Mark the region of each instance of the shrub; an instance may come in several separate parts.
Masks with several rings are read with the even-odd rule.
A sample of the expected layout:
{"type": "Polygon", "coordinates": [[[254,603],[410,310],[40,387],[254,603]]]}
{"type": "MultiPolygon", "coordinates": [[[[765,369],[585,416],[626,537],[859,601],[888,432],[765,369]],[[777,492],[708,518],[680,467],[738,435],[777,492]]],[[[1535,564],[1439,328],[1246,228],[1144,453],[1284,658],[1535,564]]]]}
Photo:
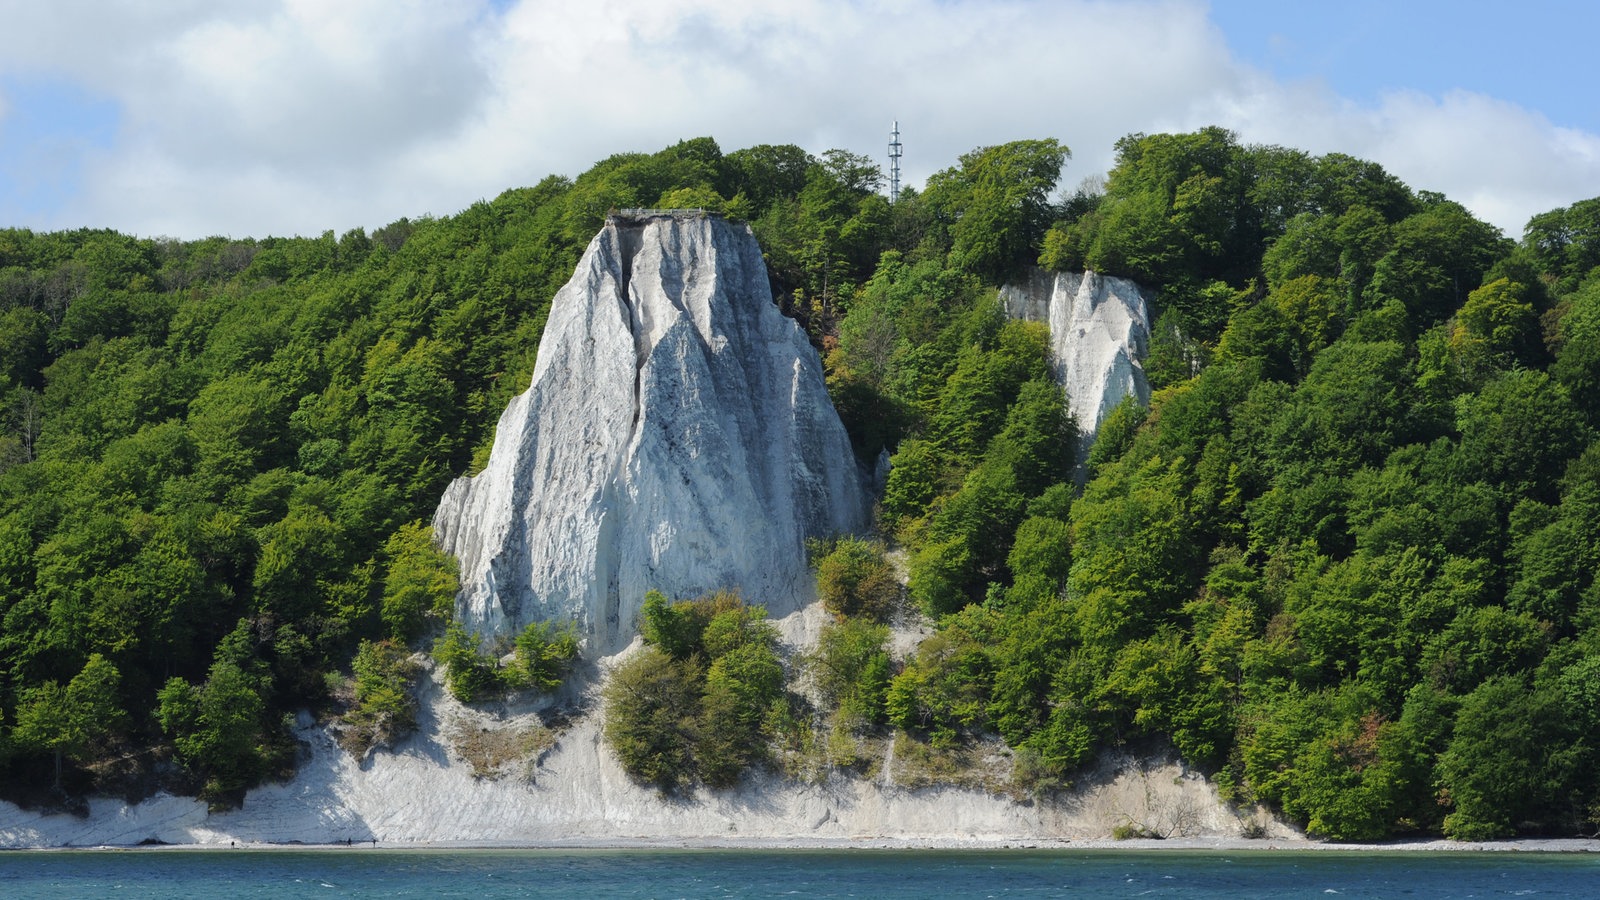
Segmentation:
{"type": "Polygon", "coordinates": [[[859,618],[826,625],[819,636],[816,649],[805,661],[825,705],[833,707],[854,727],[884,721],[884,700],[892,673],[886,648],[888,628],[859,618]]]}
{"type": "Polygon", "coordinates": [[[549,621],[529,623],[515,640],[515,652],[521,670],[520,677],[529,687],[550,692],[559,686],[566,671],[578,654],[578,637],[575,623],[569,621],[559,626],[549,621]]]}
{"type": "Polygon", "coordinates": [[[765,622],[765,607],[747,605],[736,590],[719,591],[696,599],[671,602],[659,591],[648,591],[642,609],[642,633],[646,642],[656,646],[674,659],[685,660],[696,655],[716,657],[732,648],[754,640],[772,640],[773,632],[765,622]]]}
{"type": "Polygon", "coordinates": [[[783,669],[775,649],[776,633],[761,606],[747,606],[736,592],[722,592],[690,601],[671,602],[654,590],[647,595],[644,610],[644,632],[648,647],[614,671],[604,691],[607,741],[631,776],[668,792],[697,779],[715,788],[733,785],[750,765],[769,759],[767,720],[783,708],[783,669]]]}
{"type": "Polygon", "coordinates": [[[765,608],[760,606],[745,606],[741,600],[737,607],[722,610],[712,615],[701,633],[701,648],[709,660],[717,660],[735,650],[754,645],[769,648],[776,638],[776,632],[766,618],[765,608]]]}
{"type": "Polygon", "coordinates": [[[411,685],[419,670],[404,648],[390,641],[362,641],[352,664],[355,687],[355,706],[342,717],[346,728],[341,744],[358,757],[374,746],[389,746],[415,728],[417,703],[411,693],[411,685]]]}
{"type": "Polygon", "coordinates": [[[989,685],[992,680],[992,668],[983,635],[959,622],[925,639],[899,675],[890,682],[885,699],[885,712],[889,722],[906,731],[927,735],[934,745],[945,746],[954,743],[960,731],[986,728],[989,685]]]}
{"type": "Polygon", "coordinates": [[[912,563],[909,590],[910,597],[928,615],[936,618],[956,612],[970,601],[965,589],[972,576],[972,557],[966,543],[961,537],[927,543],[917,554],[912,563]]]}
{"type": "Polygon", "coordinates": [[[821,558],[817,564],[818,592],[826,608],[837,617],[864,616],[875,621],[884,621],[892,613],[901,596],[901,587],[892,567],[886,558],[883,545],[877,542],[846,536],[837,541],[830,552],[821,558]]]}
{"type": "Polygon", "coordinates": [[[449,620],[459,586],[455,559],[434,547],[432,528],[417,521],[403,526],[385,542],[384,555],[387,560],[381,602],[381,616],[391,636],[403,642],[413,639],[422,633],[429,620],[449,620]]]}
{"type": "Polygon", "coordinates": [[[480,649],[480,638],[458,622],[452,622],[447,628],[445,634],[435,642],[433,653],[436,660],[446,667],[447,686],[452,696],[462,703],[472,703],[504,690],[506,685],[495,659],[480,649]]]}
{"type": "Polygon", "coordinates": [[[720,787],[733,785],[750,765],[769,758],[762,727],[771,705],[782,697],[783,671],[771,641],[741,645],[717,659],[706,674],[699,733],[695,753],[699,775],[709,786],[720,787]]]}
{"type": "Polygon", "coordinates": [[[264,723],[265,703],[259,691],[257,679],[230,661],[219,661],[213,665],[205,682],[197,687],[178,677],[171,678],[158,693],[157,717],[164,731],[171,737],[183,764],[206,779],[201,795],[215,806],[235,805],[244,790],[257,784],[271,767],[271,751],[264,723]]]}
{"type": "Polygon", "coordinates": [[[671,603],[660,591],[650,590],[646,594],[642,609],[641,631],[647,643],[654,645],[669,657],[676,659],[686,659],[698,648],[704,623],[697,623],[681,605],[671,603]]]}
{"type": "Polygon", "coordinates": [[[701,703],[700,692],[701,673],[693,662],[674,659],[657,647],[647,647],[613,671],[603,693],[605,709],[604,737],[628,775],[669,792],[694,778],[693,751],[701,703]]]}

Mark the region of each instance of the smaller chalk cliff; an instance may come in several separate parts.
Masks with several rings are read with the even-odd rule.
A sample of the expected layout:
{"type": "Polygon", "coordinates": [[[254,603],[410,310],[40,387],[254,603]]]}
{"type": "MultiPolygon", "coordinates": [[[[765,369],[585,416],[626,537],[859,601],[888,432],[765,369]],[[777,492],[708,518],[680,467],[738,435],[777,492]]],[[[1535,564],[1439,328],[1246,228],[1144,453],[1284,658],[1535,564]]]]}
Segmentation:
{"type": "Polygon", "coordinates": [[[554,300],[529,389],[510,404],[498,423],[491,459],[477,477],[459,479],[446,490],[433,520],[437,541],[460,561],[462,589],[457,613],[468,626],[484,633],[509,633],[534,620],[573,619],[586,632],[591,652],[610,654],[630,642],[646,590],[684,598],[731,586],[779,616],[811,600],[804,539],[863,528],[869,508],[865,484],[842,425],[826,393],[820,361],[799,327],[781,315],[772,301],[761,251],[748,227],[701,215],[612,219],[590,243],[573,276],[554,300]]]}
{"type": "Polygon", "coordinates": [[[1052,273],[1032,267],[1021,282],[1004,286],[999,294],[1009,317],[1047,323],[1051,333],[1052,360],[1056,378],[1067,393],[1070,411],[1076,417],[1080,434],[1080,457],[1092,443],[1102,421],[1126,396],[1136,396],[1140,404],[1149,405],[1150,391],[1142,365],[1148,350],[1150,335],[1148,305],[1143,292],[1134,281],[1092,273],[1052,273]]]}

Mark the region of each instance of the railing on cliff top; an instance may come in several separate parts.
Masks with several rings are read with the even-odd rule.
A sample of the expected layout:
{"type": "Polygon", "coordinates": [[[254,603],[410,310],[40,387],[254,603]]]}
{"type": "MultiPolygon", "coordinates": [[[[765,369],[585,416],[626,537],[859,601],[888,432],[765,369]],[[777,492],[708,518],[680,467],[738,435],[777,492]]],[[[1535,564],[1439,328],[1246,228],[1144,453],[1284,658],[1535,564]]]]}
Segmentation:
{"type": "Polygon", "coordinates": [[[719,217],[720,213],[702,208],[657,209],[645,208],[626,208],[618,209],[612,208],[607,215],[607,221],[639,221],[656,218],[689,219],[696,219],[710,217],[719,217]]]}

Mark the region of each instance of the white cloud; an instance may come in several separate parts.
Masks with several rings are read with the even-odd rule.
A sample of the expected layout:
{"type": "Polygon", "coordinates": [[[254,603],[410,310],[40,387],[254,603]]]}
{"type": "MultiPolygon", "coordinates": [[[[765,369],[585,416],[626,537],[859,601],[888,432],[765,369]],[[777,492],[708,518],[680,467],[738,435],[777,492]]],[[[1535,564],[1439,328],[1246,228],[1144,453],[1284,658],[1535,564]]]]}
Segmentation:
{"type": "Polygon", "coordinates": [[[1600,193],[1600,135],[1555,126],[1540,113],[1480,94],[1458,90],[1437,98],[1414,92],[1387,93],[1375,107],[1361,106],[1339,98],[1318,83],[1282,85],[1259,79],[1248,93],[1215,97],[1198,110],[1187,126],[1216,122],[1235,129],[1248,141],[1287,145],[1315,153],[1340,152],[1376,161],[1413,188],[1443,192],[1516,238],[1531,215],[1600,193]]]}
{"type": "Polygon", "coordinates": [[[201,163],[233,153],[277,165],[346,167],[389,154],[455,128],[488,83],[472,52],[474,19],[465,10],[442,4],[385,0],[343,0],[336,4],[288,0],[271,16],[259,21],[205,21],[171,41],[156,66],[169,72],[165,88],[138,97],[132,113],[140,120],[161,129],[169,147],[188,161],[201,163]],[[198,141],[177,141],[178,133],[203,122],[198,141]]]}
{"type": "Polygon", "coordinates": [[[1064,183],[1107,168],[1118,136],[1218,123],[1238,130],[1243,139],[1374,158],[1416,188],[1442,190],[1515,234],[1529,214],[1583,198],[1600,185],[1600,136],[1556,128],[1535,112],[1475,94],[1385,96],[1376,106],[1353,105],[1316,84],[1278,82],[1237,62],[1200,2],[1107,3],[1096,0],[898,0],[874,5],[841,0],[588,0],[520,0],[501,13],[486,0],[293,0],[140,4],[0,0],[0,72],[66,77],[120,105],[117,145],[83,160],[84,181],[72,206],[41,226],[107,225],[143,234],[308,233],[382,224],[402,215],[443,214],[552,173],[575,175],[615,151],[653,151],[682,138],[711,134],[728,150],[757,143],[795,143],[817,152],[837,146],[881,158],[891,119],[902,121],[907,182],[918,183],[974,146],[1028,137],[1057,137],[1075,150],[1064,183]]]}

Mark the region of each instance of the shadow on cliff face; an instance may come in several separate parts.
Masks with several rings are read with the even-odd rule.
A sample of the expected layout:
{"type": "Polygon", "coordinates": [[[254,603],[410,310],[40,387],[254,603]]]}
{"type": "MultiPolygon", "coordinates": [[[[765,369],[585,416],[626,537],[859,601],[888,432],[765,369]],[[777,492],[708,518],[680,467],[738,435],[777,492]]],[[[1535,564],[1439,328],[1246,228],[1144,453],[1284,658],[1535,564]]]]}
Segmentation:
{"type": "Polygon", "coordinates": [[[242,807],[234,812],[213,814],[206,824],[238,840],[271,843],[326,843],[331,844],[375,841],[378,837],[364,818],[343,802],[343,788],[349,780],[341,771],[341,760],[348,757],[323,726],[314,724],[301,730],[298,736],[309,745],[309,755],[302,762],[293,781],[258,788],[247,796],[242,807]]]}
{"type": "Polygon", "coordinates": [[[82,818],[90,813],[89,800],[95,797],[115,797],[131,805],[163,792],[179,796],[197,796],[204,782],[175,761],[170,747],[150,745],[140,747],[122,746],[90,767],[64,766],[57,785],[53,759],[48,756],[14,758],[8,762],[8,777],[0,782],[0,801],[12,803],[22,809],[49,814],[67,814],[82,818]]]}

